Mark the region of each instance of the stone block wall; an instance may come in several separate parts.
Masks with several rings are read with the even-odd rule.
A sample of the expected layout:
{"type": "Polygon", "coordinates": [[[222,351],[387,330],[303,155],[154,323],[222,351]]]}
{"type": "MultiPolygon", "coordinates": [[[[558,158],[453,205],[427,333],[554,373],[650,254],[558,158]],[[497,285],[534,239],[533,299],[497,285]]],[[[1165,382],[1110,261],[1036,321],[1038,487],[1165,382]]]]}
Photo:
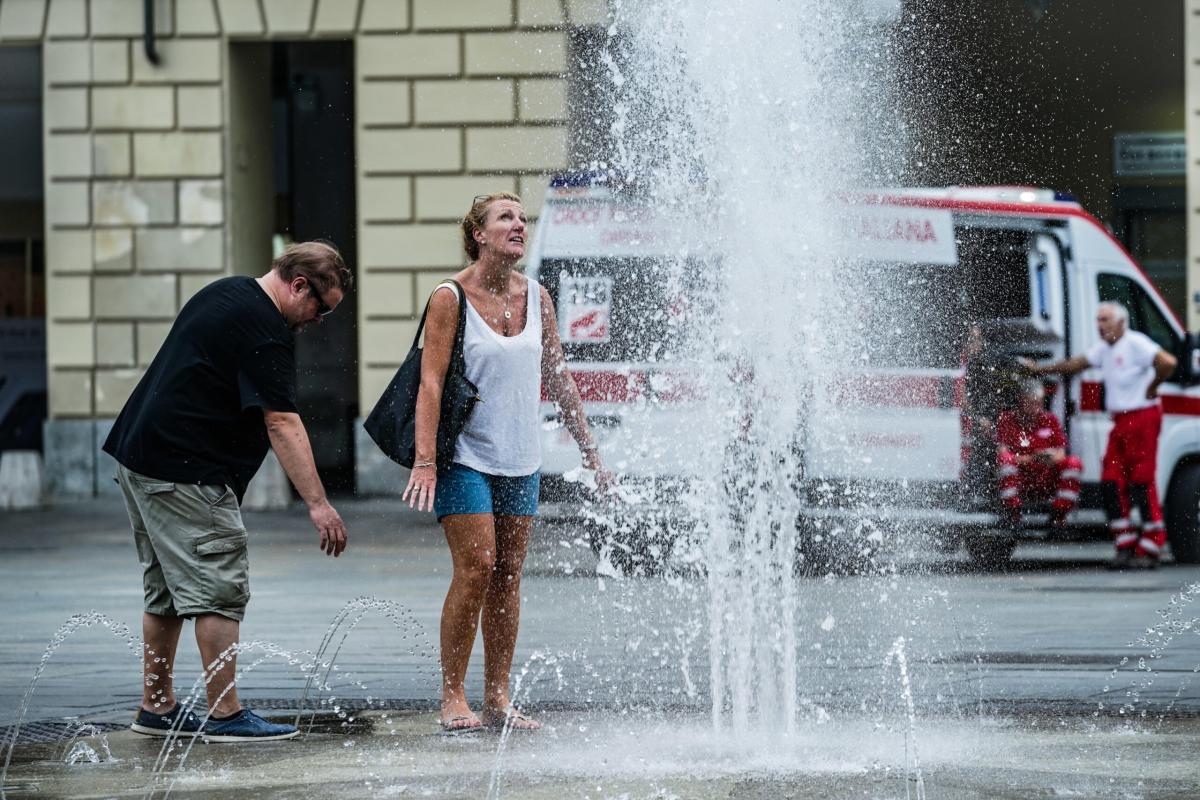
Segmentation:
{"type": "MultiPolygon", "coordinates": [[[[475,194],[496,190],[519,191],[535,217],[548,174],[568,165],[566,75],[569,27],[604,23],[604,0],[154,0],[160,65],[151,64],[142,51],[143,0],[0,0],[0,43],[40,43],[43,51],[50,423],[49,450],[92,422],[107,427],[156,351],[180,306],[207,282],[234,272],[256,272],[258,265],[233,265],[227,213],[229,41],[320,38],[352,39],[355,45],[360,407],[369,410],[408,349],[425,297],[437,281],[463,265],[456,224],[475,194]]],[[[80,445],[47,455],[52,490],[60,493],[104,485],[94,453],[89,481],[80,445]]]]}

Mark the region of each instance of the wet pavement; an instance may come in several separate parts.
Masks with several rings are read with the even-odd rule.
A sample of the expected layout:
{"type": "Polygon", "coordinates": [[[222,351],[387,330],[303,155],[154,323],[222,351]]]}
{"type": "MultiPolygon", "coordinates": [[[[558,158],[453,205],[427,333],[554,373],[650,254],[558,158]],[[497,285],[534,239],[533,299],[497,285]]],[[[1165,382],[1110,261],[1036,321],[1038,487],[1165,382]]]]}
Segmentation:
{"type": "MultiPolygon", "coordinates": [[[[549,723],[548,731],[502,741],[495,733],[449,738],[435,732],[436,625],[448,575],[449,558],[433,520],[386,501],[341,503],[351,534],[351,548],[338,560],[321,556],[304,511],[250,514],[252,597],[242,640],[256,643],[240,658],[242,699],[268,716],[294,717],[306,692],[303,665],[341,611],[356,598],[326,655],[338,652],[325,692],[310,691],[303,705],[319,710],[317,731],[297,741],[251,747],[198,745],[185,762],[172,796],[269,797],[492,796],[625,798],[730,797],[915,797],[914,745],[928,797],[1198,797],[1200,788],[1200,605],[1179,594],[1200,581],[1200,568],[1168,567],[1152,573],[1114,574],[1103,571],[1104,545],[1023,546],[1009,571],[978,573],[952,557],[909,553],[888,576],[800,578],[800,717],[794,732],[763,724],[741,734],[713,733],[706,696],[708,671],[703,578],[622,579],[597,574],[595,559],[570,525],[543,525],[537,530],[523,586],[523,621],[516,657],[519,702],[549,723]],[[906,761],[906,723],[897,676],[882,665],[900,636],[905,638],[916,712],[906,761]]],[[[9,726],[54,632],[73,614],[94,611],[138,631],[141,578],[122,511],[112,502],[95,501],[34,513],[1,515],[0,726],[9,726]]],[[[166,785],[152,775],[158,743],[121,730],[106,734],[113,761],[65,766],[71,741],[46,742],[69,716],[112,727],[127,723],[138,696],[138,660],[127,640],[98,622],[71,633],[48,661],[35,689],[7,783],[9,796],[161,796],[166,785]]],[[[177,671],[182,696],[199,674],[198,658],[185,630],[177,671]]],[[[478,698],[480,653],[473,660],[468,690],[478,698]]],[[[102,755],[103,748],[94,736],[77,738],[102,755]]]]}
{"type": "Polygon", "coordinates": [[[716,735],[701,718],[675,716],[650,722],[635,715],[547,713],[547,728],[535,735],[483,733],[451,737],[435,733],[433,713],[400,712],[385,719],[378,712],[356,720],[352,731],[316,731],[294,741],[251,746],[197,745],[181,760],[184,747],[172,752],[166,767],[154,772],[160,742],[123,731],[107,736],[112,761],[66,765],[64,744],[23,746],[9,780],[11,797],[158,797],[287,798],[295,797],[604,798],[611,800],[686,798],[877,798],[917,797],[918,780],[928,798],[985,799],[1006,798],[1131,798],[1189,800],[1197,796],[1195,755],[1200,749],[1200,724],[1176,721],[1137,728],[1085,720],[985,721],[926,719],[916,731],[920,769],[904,761],[904,731],[857,719],[803,723],[796,734],[716,735]]]}

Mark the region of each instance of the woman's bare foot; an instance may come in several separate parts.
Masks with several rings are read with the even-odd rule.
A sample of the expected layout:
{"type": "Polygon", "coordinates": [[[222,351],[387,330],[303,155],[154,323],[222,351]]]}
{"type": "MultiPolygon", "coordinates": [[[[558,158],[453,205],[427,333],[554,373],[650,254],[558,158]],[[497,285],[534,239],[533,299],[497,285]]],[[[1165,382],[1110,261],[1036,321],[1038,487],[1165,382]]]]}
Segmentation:
{"type": "Polygon", "coordinates": [[[535,731],[542,727],[541,723],[523,714],[509,703],[498,707],[485,707],[481,713],[482,724],[494,728],[502,728],[506,726],[513,730],[535,731]]]}
{"type": "Polygon", "coordinates": [[[479,729],[485,726],[478,716],[472,711],[464,698],[443,699],[439,721],[444,732],[458,732],[479,729]]]}

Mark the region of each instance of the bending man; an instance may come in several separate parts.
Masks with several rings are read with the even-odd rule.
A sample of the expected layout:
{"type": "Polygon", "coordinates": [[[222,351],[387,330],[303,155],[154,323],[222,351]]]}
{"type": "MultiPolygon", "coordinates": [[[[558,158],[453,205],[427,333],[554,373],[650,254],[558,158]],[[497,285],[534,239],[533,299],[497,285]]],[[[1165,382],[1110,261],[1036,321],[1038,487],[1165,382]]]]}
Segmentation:
{"type": "Polygon", "coordinates": [[[118,461],[117,480],[123,492],[143,573],[144,595],[143,636],[145,646],[143,700],[131,729],[145,735],[166,736],[171,729],[215,741],[286,739],[298,735],[295,726],[271,723],[241,707],[234,683],[236,661],[230,649],[239,641],[240,624],[249,598],[247,536],[238,505],[270,446],[306,504],[325,553],[336,556],[346,547],[345,525],[326,497],[296,405],[293,334],[333,312],[352,280],[337,249],[322,242],[291,245],[262,277],[225,277],[204,287],[184,305],[160,349],[115,422],[103,449],[118,461]],[[202,727],[197,716],[183,713],[175,698],[172,669],[184,618],[193,618],[203,667],[214,669],[207,683],[209,719],[202,727]]]}
{"type": "Polygon", "coordinates": [[[1162,411],[1157,398],[1158,388],[1175,370],[1177,360],[1144,334],[1128,330],[1128,310],[1117,302],[1104,302],[1099,305],[1096,318],[1100,340],[1084,354],[1047,365],[1025,364],[1036,375],[1056,373],[1069,377],[1094,366],[1102,373],[1106,410],[1112,414],[1114,423],[1104,455],[1101,478],[1105,509],[1116,546],[1113,568],[1155,568],[1166,540],[1162,511],[1156,488],[1157,445],[1162,421],[1162,411]],[[1132,527],[1130,512],[1133,505],[1139,509],[1142,525],[1140,536],[1132,527]]]}

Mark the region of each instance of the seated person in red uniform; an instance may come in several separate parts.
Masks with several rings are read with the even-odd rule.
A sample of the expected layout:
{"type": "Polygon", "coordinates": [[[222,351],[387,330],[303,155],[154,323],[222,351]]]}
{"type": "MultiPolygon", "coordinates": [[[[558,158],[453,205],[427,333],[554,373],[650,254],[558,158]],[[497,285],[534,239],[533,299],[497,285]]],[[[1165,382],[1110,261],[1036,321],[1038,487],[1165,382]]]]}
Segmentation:
{"type": "Polygon", "coordinates": [[[997,426],[999,497],[1011,523],[1019,524],[1023,505],[1044,502],[1052,497],[1050,525],[1061,528],[1069,512],[1078,503],[1082,463],[1078,457],[1067,455],[1065,435],[1058,419],[1044,408],[1044,390],[1040,383],[1031,383],[1023,388],[1017,408],[1001,413],[997,426]]]}

